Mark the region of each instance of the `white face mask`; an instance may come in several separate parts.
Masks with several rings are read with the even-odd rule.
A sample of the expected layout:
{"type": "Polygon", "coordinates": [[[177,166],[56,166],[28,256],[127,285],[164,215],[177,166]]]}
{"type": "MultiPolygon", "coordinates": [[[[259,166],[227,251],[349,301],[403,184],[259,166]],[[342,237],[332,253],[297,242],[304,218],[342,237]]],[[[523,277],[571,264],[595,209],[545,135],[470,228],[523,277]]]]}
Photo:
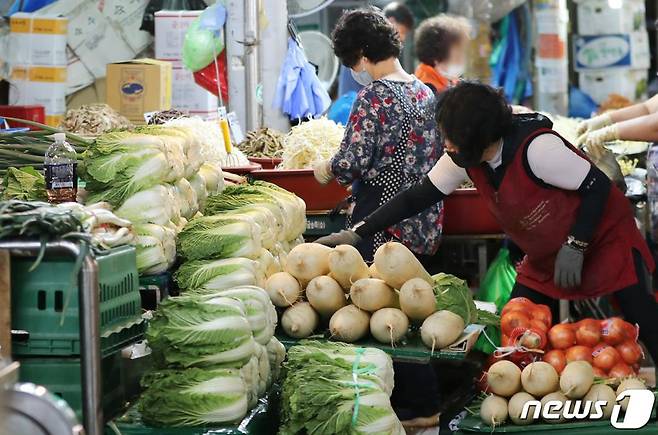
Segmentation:
{"type": "Polygon", "coordinates": [[[463,74],[465,69],[465,65],[460,63],[461,64],[454,64],[450,63],[445,69],[441,69],[441,73],[448,78],[452,79],[456,79],[460,78],[463,74]]]}
{"type": "Polygon", "coordinates": [[[358,83],[363,86],[366,86],[373,82],[373,79],[371,75],[364,69],[363,71],[359,72],[355,72],[354,70],[350,69],[351,74],[354,80],[358,83]]]}

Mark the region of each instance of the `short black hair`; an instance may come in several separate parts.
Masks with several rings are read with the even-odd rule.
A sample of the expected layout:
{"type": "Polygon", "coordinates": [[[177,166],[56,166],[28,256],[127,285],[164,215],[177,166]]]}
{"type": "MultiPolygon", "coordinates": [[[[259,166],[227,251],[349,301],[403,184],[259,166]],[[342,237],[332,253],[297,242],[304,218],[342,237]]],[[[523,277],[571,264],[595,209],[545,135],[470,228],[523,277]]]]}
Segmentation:
{"type": "Polygon", "coordinates": [[[383,9],[384,15],[388,18],[394,18],[396,22],[406,27],[411,30],[414,26],[415,22],[414,16],[411,10],[404,4],[400,2],[395,1],[390,3],[383,9]]]}
{"type": "Polygon", "coordinates": [[[469,38],[470,26],[467,20],[461,17],[442,14],[423,21],[416,30],[414,39],[416,55],[421,62],[432,66],[437,62],[443,62],[449,57],[451,47],[455,44],[468,39],[469,38]]]}
{"type": "Polygon", "coordinates": [[[484,150],[494,142],[499,140],[508,133],[512,125],[512,111],[502,92],[488,85],[472,81],[462,81],[457,85],[443,92],[439,99],[436,116],[438,127],[443,136],[449,140],[459,149],[459,153],[467,159],[472,160],[481,156],[484,150]]]}
{"type": "Polygon", "coordinates": [[[397,31],[381,12],[371,9],[346,10],[338,21],[331,35],[335,55],[339,58],[342,64],[350,68],[354,66],[363,55],[371,62],[379,62],[393,57],[397,58],[400,54],[402,45],[397,31]]]}

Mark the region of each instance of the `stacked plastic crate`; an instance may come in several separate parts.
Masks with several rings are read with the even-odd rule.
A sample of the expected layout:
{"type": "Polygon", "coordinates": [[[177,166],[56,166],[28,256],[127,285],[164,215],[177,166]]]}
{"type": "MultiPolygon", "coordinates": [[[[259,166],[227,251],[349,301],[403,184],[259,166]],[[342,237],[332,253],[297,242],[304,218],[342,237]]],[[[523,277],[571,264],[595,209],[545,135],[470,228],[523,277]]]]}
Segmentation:
{"type": "MultiPolygon", "coordinates": [[[[82,403],[78,293],[78,280],[73,268],[75,259],[47,257],[32,271],[35,258],[12,258],[11,266],[12,300],[12,350],[14,358],[20,361],[20,381],[43,385],[54,394],[63,398],[81,418],[82,403]]],[[[126,387],[131,374],[125,370],[120,350],[142,338],[145,328],[142,313],[134,247],[124,246],[96,256],[98,267],[100,314],[102,400],[105,416],[110,417],[120,412],[127,398],[126,387]]]]}
{"type": "Polygon", "coordinates": [[[650,65],[650,55],[648,35],[645,20],[645,0],[579,0],[577,4],[577,14],[578,34],[574,36],[574,65],[579,74],[578,80],[580,89],[591,96],[599,105],[609,98],[611,94],[617,94],[633,102],[641,99],[646,96],[648,69],[650,65]]]}

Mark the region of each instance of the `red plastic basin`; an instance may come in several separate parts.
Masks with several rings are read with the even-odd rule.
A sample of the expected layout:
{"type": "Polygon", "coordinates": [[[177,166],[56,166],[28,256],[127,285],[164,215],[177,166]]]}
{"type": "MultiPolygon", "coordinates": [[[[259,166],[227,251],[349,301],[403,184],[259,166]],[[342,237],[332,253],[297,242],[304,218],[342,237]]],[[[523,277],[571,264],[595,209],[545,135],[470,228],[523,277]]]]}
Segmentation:
{"type": "Polygon", "coordinates": [[[255,171],[250,174],[253,178],[273,183],[295,194],[305,201],[307,211],[316,210],[328,210],[332,209],[349,195],[346,189],[333,180],[328,185],[320,185],[315,179],[313,175],[313,170],[309,169],[293,170],[264,169],[255,171]]]}
{"type": "MultiPolygon", "coordinates": [[[[38,105],[0,105],[0,117],[6,116],[9,117],[22,119],[42,123],[40,124],[45,124],[45,110],[44,106],[38,105]]],[[[27,127],[33,130],[37,130],[39,128],[22,123],[11,121],[7,121],[10,127],[27,127]]],[[[4,128],[3,123],[0,128],[4,128]]]]}
{"type": "Polygon", "coordinates": [[[503,232],[500,226],[484,200],[474,188],[467,189],[458,189],[450,195],[444,199],[444,222],[443,233],[447,235],[486,234],[498,234],[503,232]]]}
{"type": "Polygon", "coordinates": [[[250,165],[239,166],[233,167],[222,167],[222,171],[227,172],[234,174],[241,175],[246,175],[258,170],[262,169],[262,165],[252,162],[250,165]]]}
{"type": "Polygon", "coordinates": [[[277,165],[278,165],[282,162],[281,158],[254,157],[248,157],[249,161],[261,165],[263,169],[275,169],[277,165]]]}

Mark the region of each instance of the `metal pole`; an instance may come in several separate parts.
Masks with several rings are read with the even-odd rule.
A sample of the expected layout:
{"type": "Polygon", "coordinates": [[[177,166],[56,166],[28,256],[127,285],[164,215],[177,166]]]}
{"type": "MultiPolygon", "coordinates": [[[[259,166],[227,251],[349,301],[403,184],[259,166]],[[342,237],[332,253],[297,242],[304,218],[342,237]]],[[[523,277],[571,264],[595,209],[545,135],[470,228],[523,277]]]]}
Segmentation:
{"type": "MultiPolygon", "coordinates": [[[[83,422],[87,435],[103,435],[103,416],[101,404],[101,369],[99,319],[99,307],[98,266],[96,260],[90,256],[86,256],[83,262],[79,277],[79,302],[81,365],[83,422]]],[[[36,256],[41,248],[41,243],[37,241],[0,240],[0,249],[5,249],[17,256],[36,256]]],[[[46,253],[67,254],[75,258],[81,253],[80,245],[67,241],[47,242],[46,253]]]]}
{"type": "Polygon", "coordinates": [[[244,30],[246,85],[245,93],[246,97],[246,128],[248,131],[260,128],[262,123],[261,110],[261,106],[257,100],[256,94],[259,81],[259,19],[258,15],[259,1],[257,0],[245,1],[244,8],[245,21],[244,30]]]}

